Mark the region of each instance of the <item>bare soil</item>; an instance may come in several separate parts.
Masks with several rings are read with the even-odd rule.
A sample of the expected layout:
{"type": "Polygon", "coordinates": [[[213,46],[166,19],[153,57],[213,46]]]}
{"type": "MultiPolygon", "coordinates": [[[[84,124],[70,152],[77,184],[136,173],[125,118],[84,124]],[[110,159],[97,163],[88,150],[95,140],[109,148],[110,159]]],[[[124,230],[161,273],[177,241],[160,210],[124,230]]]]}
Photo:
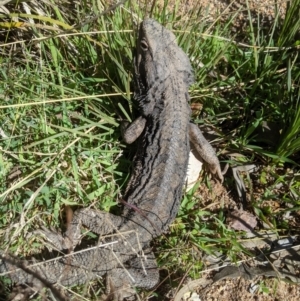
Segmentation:
{"type": "MultiPolygon", "coordinates": [[[[195,290],[201,301],[237,301],[244,300],[267,301],[298,301],[300,298],[300,286],[293,283],[289,283],[279,279],[260,276],[251,280],[247,280],[240,277],[232,279],[225,279],[211,285],[205,289],[201,288],[195,290]],[[251,287],[256,287],[255,292],[250,292],[251,287]]],[[[230,193],[229,188],[224,186],[217,182],[212,184],[212,188],[208,189],[205,184],[201,185],[198,192],[202,196],[203,202],[200,207],[203,210],[210,210],[216,212],[220,210],[222,205],[223,210],[233,211],[237,206],[237,198],[234,193],[234,187],[230,193]]],[[[194,301],[198,300],[191,297],[184,301],[194,301]]],[[[189,281],[185,281],[187,284],[189,281]]]]}

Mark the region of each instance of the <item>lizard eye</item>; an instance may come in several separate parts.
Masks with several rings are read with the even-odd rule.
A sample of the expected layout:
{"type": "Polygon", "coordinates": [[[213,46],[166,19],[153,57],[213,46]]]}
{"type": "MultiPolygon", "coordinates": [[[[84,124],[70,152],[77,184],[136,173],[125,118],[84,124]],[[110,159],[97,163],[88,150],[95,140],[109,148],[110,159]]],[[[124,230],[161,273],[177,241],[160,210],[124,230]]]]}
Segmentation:
{"type": "Polygon", "coordinates": [[[146,41],[145,40],[141,40],[140,45],[140,46],[143,51],[147,51],[148,49],[148,45],[146,41]]]}

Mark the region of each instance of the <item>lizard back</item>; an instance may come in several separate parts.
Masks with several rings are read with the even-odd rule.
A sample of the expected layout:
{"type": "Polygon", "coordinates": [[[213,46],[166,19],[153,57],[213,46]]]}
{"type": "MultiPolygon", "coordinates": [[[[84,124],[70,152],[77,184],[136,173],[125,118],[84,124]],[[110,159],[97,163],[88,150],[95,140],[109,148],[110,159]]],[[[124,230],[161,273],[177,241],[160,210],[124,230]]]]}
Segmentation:
{"type": "MultiPolygon", "coordinates": [[[[175,217],[180,203],[188,162],[189,150],[190,152],[188,129],[190,118],[190,112],[188,90],[189,86],[193,81],[193,73],[188,57],[178,45],[174,34],[152,19],[146,19],[140,24],[137,46],[137,51],[134,62],[135,72],[135,98],[138,103],[141,115],[146,119],[145,128],[139,139],[137,152],[135,158],[133,172],[126,191],[124,198],[129,204],[135,205],[146,213],[152,224],[156,225],[158,229],[165,230],[175,217]]],[[[145,225],[144,217],[126,207],[124,216],[134,215],[133,220],[139,224],[141,219],[145,225]]],[[[150,229],[154,226],[149,224],[150,229]]],[[[161,234],[156,231],[156,235],[161,234]]]]}

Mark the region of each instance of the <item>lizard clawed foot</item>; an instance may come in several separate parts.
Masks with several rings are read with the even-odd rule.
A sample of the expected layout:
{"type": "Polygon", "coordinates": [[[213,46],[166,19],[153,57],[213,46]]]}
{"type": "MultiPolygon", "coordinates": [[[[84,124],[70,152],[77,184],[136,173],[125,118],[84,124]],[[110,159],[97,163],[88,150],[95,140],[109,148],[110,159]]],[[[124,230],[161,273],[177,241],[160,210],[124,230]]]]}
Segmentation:
{"type": "Polygon", "coordinates": [[[113,280],[110,276],[106,276],[106,285],[107,291],[105,296],[103,300],[106,301],[123,301],[124,299],[129,301],[132,300],[136,300],[135,296],[136,294],[135,290],[134,290],[130,284],[122,284],[121,286],[117,287],[113,280]]]}
{"type": "Polygon", "coordinates": [[[229,164],[227,163],[222,171],[219,162],[215,163],[217,164],[212,164],[208,166],[210,171],[212,175],[217,176],[221,183],[223,183],[224,179],[224,177],[223,177],[226,173],[229,167],[229,164]]]}
{"type": "Polygon", "coordinates": [[[71,240],[67,237],[63,237],[63,235],[59,232],[55,231],[54,229],[50,229],[50,230],[43,226],[42,225],[42,229],[35,230],[33,233],[37,235],[41,236],[55,249],[59,251],[62,250],[69,250],[73,249],[73,245],[71,240]]]}
{"type": "Polygon", "coordinates": [[[223,177],[227,170],[225,166],[225,168],[223,172],[221,169],[220,164],[217,156],[213,148],[207,140],[206,140],[201,131],[196,124],[190,123],[189,126],[189,136],[191,145],[191,149],[192,149],[195,156],[198,160],[197,156],[208,164],[210,172],[214,175],[217,175],[222,184],[224,178],[223,177]]]}

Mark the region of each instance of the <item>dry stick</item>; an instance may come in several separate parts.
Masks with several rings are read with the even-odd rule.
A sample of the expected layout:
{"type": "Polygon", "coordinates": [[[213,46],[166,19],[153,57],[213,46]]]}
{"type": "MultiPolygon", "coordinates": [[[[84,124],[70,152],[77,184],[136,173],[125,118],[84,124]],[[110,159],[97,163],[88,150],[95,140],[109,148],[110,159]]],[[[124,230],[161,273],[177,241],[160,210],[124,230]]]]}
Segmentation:
{"type": "MultiPolygon", "coordinates": [[[[123,0],[109,7],[101,13],[97,14],[97,15],[86,20],[73,26],[73,27],[64,31],[64,35],[68,33],[72,33],[76,32],[78,34],[77,30],[75,29],[78,29],[96,20],[100,17],[106,14],[127,2],[127,0],[123,0]]],[[[42,39],[25,39],[21,42],[25,42],[28,41],[32,45],[39,43],[41,41],[45,41],[50,39],[55,38],[61,35],[61,33],[57,34],[51,35],[47,37],[43,37],[42,39]]],[[[0,0],[0,5],[1,7],[3,5],[12,0],[4,0],[2,4],[0,0]]]]}
{"type": "MultiPolygon", "coordinates": [[[[161,234],[165,235],[162,233],[162,229],[159,229],[157,225],[156,226],[147,215],[139,208],[138,207],[127,202],[123,199],[122,198],[118,200],[118,201],[124,205],[130,208],[145,218],[152,226],[158,233],[156,234],[161,234]]],[[[145,273],[146,274],[147,274],[145,270],[144,266],[143,264],[143,269],[145,273]]]]}
{"type": "Polygon", "coordinates": [[[101,13],[96,15],[96,16],[90,18],[74,26],[72,29],[75,29],[80,28],[96,20],[101,16],[105,15],[106,14],[112,10],[116,9],[119,6],[123,5],[128,0],[122,0],[122,1],[115,3],[117,4],[112,5],[105,10],[101,13]]]}
{"type": "Polygon", "coordinates": [[[1,1],[0,2],[0,6],[3,6],[8,3],[12,1],[13,0],[3,0],[1,1]]]}
{"type": "Polygon", "coordinates": [[[68,299],[62,294],[60,290],[56,288],[53,284],[41,276],[40,277],[39,273],[33,271],[27,267],[25,266],[23,262],[15,258],[10,255],[9,257],[4,254],[4,255],[1,256],[5,261],[12,265],[16,266],[24,271],[28,274],[32,275],[45,285],[45,287],[49,288],[52,292],[55,297],[60,301],[68,301],[68,299]]]}
{"type": "Polygon", "coordinates": [[[123,199],[122,198],[118,200],[119,202],[135,211],[145,218],[145,219],[149,221],[149,222],[156,231],[158,231],[158,233],[159,235],[162,231],[162,229],[159,229],[157,225],[155,225],[147,215],[139,208],[138,207],[127,202],[123,199]]]}
{"type": "MultiPolygon", "coordinates": [[[[109,7],[101,13],[97,14],[97,15],[86,20],[82,22],[75,25],[70,29],[65,30],[64,33],[65,34],[69,32],[71,33],[75,31],[90,23],[97,20],[100,17],[105,15],[111,11],[124,4],[128,0],[123,0],[109,7]]],[[[46,38],[45,39],[45,40],[54,38],[60,34],[54,34],[56,35],[52,35],[46,38]]],[[[33,43],[34,45],[35,41],[33,41],[33,43]]],[[[44,42],[44,39],[43,40],[44,42]]]]}
{"type": "Polygon", "coordinates": [[[183,283],[189,272],[193,266],[194,265],[190,265],[190,266],[186,272],[185,273],[176,289],[175,294],[174,292],[174,296],[176,296],[178,292],[180,287],[183,283]]]}
{"type": "MultiPolygon", "coordinates": [[[[60,256],[47,260],[38,262],[31,264],[28,265],[28,267],[33,267],[40,266],[46,264],[50,262],[56,261],[71,256],[82,253],[99,248],[105,247],[118,243],[118,241],[114,241],[103,244],[91,247],[78,251],[74,252],[70,254],[66,254],[62,256],[60,256]]],[[[0,276],[4,276],[7,275],[12,274],[18,271],[20,269],[15,269],[17,270],[11,270],[0,273],[0,276]]],[[[5,261],[6,259],[5,253],[1,254],[0,252],[0,260],[3,258],[5,261]]]]}

